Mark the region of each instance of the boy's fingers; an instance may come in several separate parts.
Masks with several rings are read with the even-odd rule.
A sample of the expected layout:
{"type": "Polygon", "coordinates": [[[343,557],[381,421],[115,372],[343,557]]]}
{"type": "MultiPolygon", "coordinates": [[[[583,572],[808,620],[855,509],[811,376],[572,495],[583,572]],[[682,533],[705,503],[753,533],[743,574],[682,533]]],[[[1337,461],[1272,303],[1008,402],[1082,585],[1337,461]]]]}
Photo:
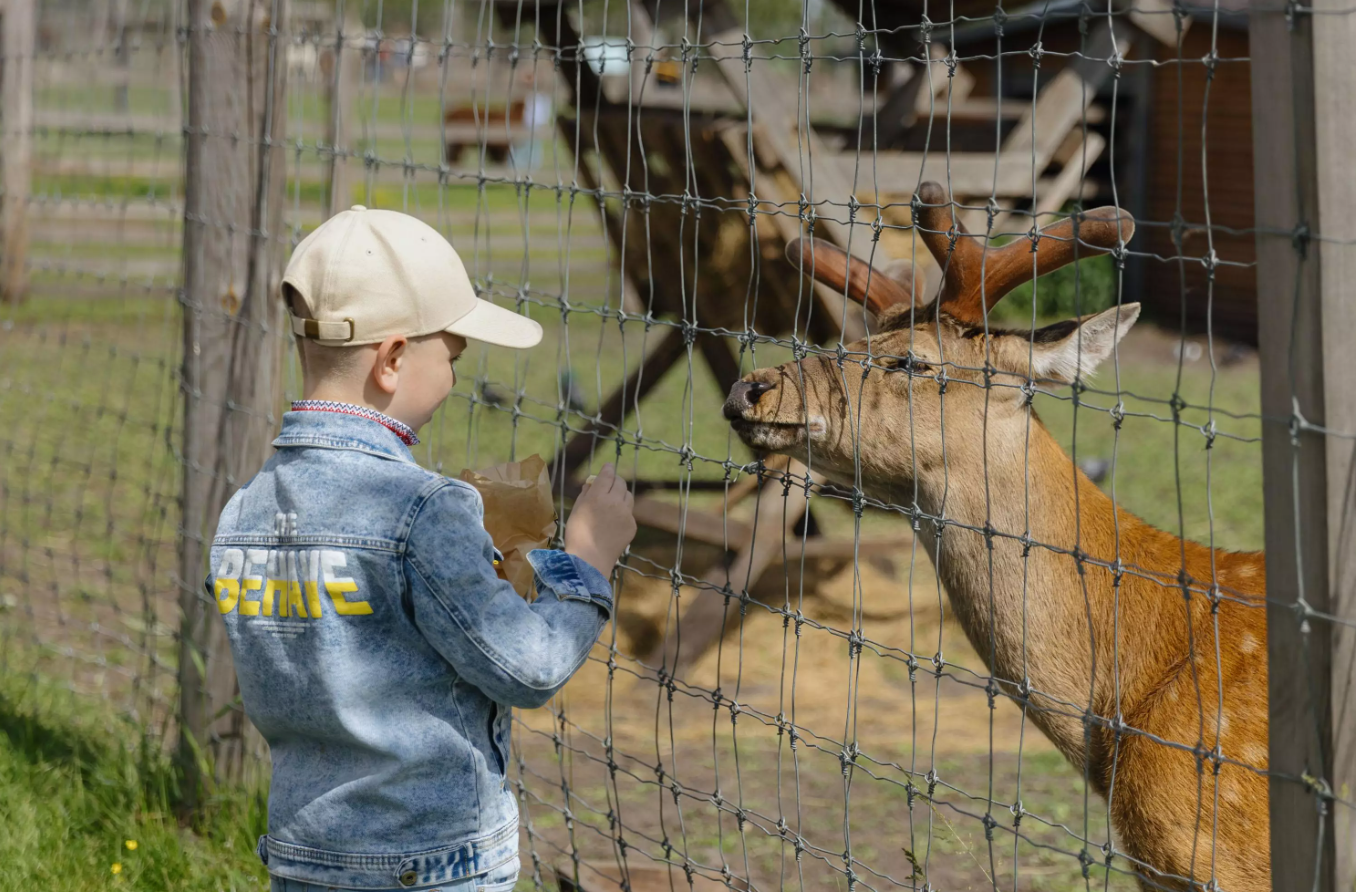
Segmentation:
{"type": "Polygon", "coordinates": [[[600,470],[598,477],[601,492],[611,493],[616,481],[615,466],[611,463],[606,463],[600,470]]]}

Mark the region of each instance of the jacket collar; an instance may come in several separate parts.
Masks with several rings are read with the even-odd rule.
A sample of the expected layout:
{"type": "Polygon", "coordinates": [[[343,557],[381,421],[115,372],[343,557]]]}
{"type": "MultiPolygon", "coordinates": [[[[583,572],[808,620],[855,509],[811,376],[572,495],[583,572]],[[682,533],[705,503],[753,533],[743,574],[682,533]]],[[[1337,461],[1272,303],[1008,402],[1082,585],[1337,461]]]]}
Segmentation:
{"type": "Polygon", "coordinates": [[[281,430],[273,445],[278,448],[297,447],[313,447],[355,450],[390,459],[415,463],[409,448],[396,433],[373,418],[333,411],[311,411],[288,411],[283,415],[281,430]]]}

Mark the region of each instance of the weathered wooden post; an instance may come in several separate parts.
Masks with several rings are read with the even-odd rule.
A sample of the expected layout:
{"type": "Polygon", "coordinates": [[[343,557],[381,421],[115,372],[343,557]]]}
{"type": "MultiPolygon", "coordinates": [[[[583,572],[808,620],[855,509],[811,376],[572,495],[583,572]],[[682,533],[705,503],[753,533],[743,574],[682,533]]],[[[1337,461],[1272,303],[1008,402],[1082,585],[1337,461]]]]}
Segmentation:
{"type": "Polygon", "coordinates": [[[353,163],[347,154],[353,151],[350,122],[361,78],[363,26],[358,13],[358,0],[339,0],[335,20],[337,29],[333,63],[326,86],[330,105],[325,137],[332,150],[328,163],[328,214],[332,215],[352,205],[353,163]]]}
{"type": "Polygon", "coordinates": [[[1356,885],[1356,708],[1356,491],[1354,487],[1356,344],[1356,178],[1351,171],[1351,147],[1356,144],[1356,67],[1350,59],[1356,28],[1348,0],[1318,0],[1306,7],[1275,0],[1254,0],[1250,14],[1262,407],[1269,640],[1272,889],[1350,892],[1356,885]]]}
{"type": "Polygon", "coordinates": [[[182,392],[184,405],[182,522],[178,564],[182,606],[179,757],[185,780],[183,810],[195,810],[211,769],[220,777],[239,776],[245,764],[246,719],[231,704],[238,690],[225,634],[212,597],[203,588],[207,552],[221,508],[237,487],[248,480],[266,458],[279,407],[282,346],[291,340],[283,325],[275,284],[289,243],[281,227],[285,177],[284,128],[286,109],[284,40],[279,30],[285,21],[286,0],[273,0],[263,15],[250,0],[188,0],[189,80],[184,231],[182,392]]]}
{"type": "Polygon", "coordinates": [[[7,0],[0,9],[3,13],[3,128],[3,255],[0,265],[0,299],[14,304],[24,299],[28,289],[27,267],[29,238],[27,221],[31,182],[31,141],[33,126],[33,70],[36,51],[36,27],[35,0],[7,0]]]}

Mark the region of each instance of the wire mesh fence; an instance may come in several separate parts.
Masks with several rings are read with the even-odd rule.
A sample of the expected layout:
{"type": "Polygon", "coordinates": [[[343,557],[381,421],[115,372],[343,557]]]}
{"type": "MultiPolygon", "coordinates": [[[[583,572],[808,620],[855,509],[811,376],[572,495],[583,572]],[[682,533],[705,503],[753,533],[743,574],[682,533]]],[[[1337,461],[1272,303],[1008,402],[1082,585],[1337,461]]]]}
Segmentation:
{"type": "Polygon", "coordinates": [[[523,822],[524,884],[556,888],[1262,889],[1267,880],[1268,783],[1308,811],[1307,877],[1342,869],[1352,830],[1351,727],[1340,680],[1352,653],[1344,487],[1354,426],[1311,359],[1333,379],[1340,312],[1304,277],[1340,267],[1354,241],[1342,185],[1312,178],[1310,137],[1264,116],[1257,86],[1259,20],[1292,23],[1281,39],[1351,28],[1347,9],[1051,2],[1005,9],[982,4],[398,2],[78,2],[42,3],[27,43],[6,37],[4,142],[7,302],[0,306],[0,667],[8,680],[93,703],[145,739],[232,778],[267,768],[267,749],[244,722],[219,622],[199,586],[217,509],[259,466],[300,377],[275,290],[289,250],[329,215],[354,203],[409,212],[435,225],[458,250],[481,295],[540,321],[545,343],[526,354],[473,347],[415,457],[444,474],[538,454],[548,461],[562,516],[592,466],[615,459],[636,488],[641,535],[614,574],[619,612],[578,677],[548,708],[516,715],[513,764],[523,822]],[[1270,141],[1290,146],[1299,211],[1257,201],[1270,141]],[[1268,755],[1267,650],[1273,689],[1291,692],[1282,713],[1315,736],[1268,755]],[[1266,250],[1289,251],[1291,267],[1269,269],[1266,250]]]}

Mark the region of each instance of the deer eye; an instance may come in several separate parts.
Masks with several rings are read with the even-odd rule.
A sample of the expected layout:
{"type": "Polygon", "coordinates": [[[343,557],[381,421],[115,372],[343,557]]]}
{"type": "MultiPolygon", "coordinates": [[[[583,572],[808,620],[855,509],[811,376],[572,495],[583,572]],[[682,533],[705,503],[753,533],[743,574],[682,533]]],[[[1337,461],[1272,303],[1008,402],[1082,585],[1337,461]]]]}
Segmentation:
{"type": "Polygon", "coordinates": [[[923,375],[932,373],[932,366],[919,360],[911,355],[907,354],[903,356],[886,356],[878,357],[874,362],[887,372],[905,372],[911,375],[923,375]]]}

